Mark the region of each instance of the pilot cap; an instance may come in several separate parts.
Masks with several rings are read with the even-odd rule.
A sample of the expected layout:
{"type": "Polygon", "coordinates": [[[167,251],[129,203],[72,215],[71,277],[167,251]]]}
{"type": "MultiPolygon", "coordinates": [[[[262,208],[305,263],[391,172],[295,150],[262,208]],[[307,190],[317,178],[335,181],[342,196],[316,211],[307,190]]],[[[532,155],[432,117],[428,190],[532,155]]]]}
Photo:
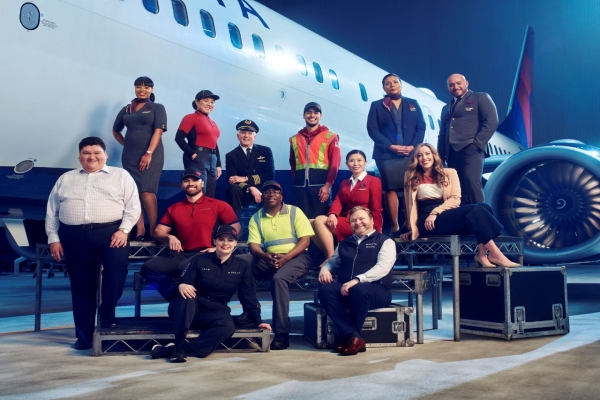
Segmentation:
{"type": "Polygon", "coordinates": [[[222,235],[227,234],[231,235],[232,236],[237,240],[238,240],[238,233],[236,229],[229,225],[222,225],[218,227],[218,228],[213,234],[213,239],[215,239],[222,235]]]}
{"type": "Polygon", "coordinates": [[[236,130],[251,131],[257,133],[258,133],[259,129],[259,128],[256,123],[251,120],[247,119],[247,120],[240,121],[236,126],[236,130]]]}
{"type": "Polygon", "coordinates": [[[185,170],[182,174],[181,178],[182,182],[184,178],[189,177],[193,177],[197,179],[202,179],[202,175],[200,170],[196,168],[192,167],[186,169],[185,170]]]}
{"type": "Polygon", "coordinates": [[[309,109],[313,109],[319,112],[319,113],[323,113],[322,112],[321,106],[318,103],[314,102],[310,102],[306,104],[304,108],[304,113],[306,113],[309,109]]]}
{"type": "Polygon", "coordinates": [[[283,195],[283,190],[280,184],[277,182],[273,180],[269,180],[264,183],[262,187],[262,191],[264,191],[269,188],[274,188],[272,189],[280,190],[283,195]]]}

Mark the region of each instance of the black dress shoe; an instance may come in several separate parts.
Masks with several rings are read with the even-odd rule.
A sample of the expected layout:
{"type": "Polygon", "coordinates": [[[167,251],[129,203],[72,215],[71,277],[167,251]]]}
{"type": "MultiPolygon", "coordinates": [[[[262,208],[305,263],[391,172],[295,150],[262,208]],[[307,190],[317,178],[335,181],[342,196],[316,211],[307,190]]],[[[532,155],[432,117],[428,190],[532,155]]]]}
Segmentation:
{"type": "Polygon", "coordinates": [[[175,344],[172,348],[172,353],[170,357],[170,361],[173,363],[182,363],[187,361],[187,359],[185,351],[182,346],[175,346],[175,344]]]}
{"type": "Polygon", "coordinates": [[[345,348],[340,351],[340,354],[345,356],[348,355],[355,355],[359,352],[365,352],[366,350],[366,343],[364,339],[361,339],[357,337],[353,337],[345,348]]]}
{"type": "Polygon", "coordinates": [[[119,326],[118,322],[116,318],[101,318],[100,320],[100,324],[102,328],[113,329],[115,329],[119,327],[119,326]]]}
{"type": "Polygon", "coordinates": [[[145,235],[139,235],[135,237],[135,241],[144,241],[145,239],[145,235]]]}
{"type": "Polygon", "coordinates": [[[89,342],[88,342],[81,339],[77,339],[75,343],[73,344],[73,348],[77,350],[87,350],[93,347],[92,346],[89,342]]]}
{"type": "Polygon", "coordinates": [[[270,350],[283,350],[288,348],[289,346],[289,334],[285,333],[276,333],[273,341],[270,345],[270,350]]]}
{"type": "Polygon", "coordinates": [[[168,358],[170,358],[172,355],[174,347],[174,343],[170,343],[165,346],[160,345],[158,344],[153,346],[150,355],[151,359],[168,358]]]}

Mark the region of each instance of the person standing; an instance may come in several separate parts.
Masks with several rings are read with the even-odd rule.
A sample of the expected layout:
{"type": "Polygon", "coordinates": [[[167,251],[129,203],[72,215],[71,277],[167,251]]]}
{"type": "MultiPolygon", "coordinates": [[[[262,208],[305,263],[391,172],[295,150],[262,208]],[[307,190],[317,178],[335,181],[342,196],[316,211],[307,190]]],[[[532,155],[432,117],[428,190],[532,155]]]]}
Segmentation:
{"type": "Polygon", "coordinates": [[[382,82],[383,89],[386,94],[383,99],[372,102],[368,115],[367,126],[368,134],[374,142],[373,157],[380,173],[384,192],[384,196],[391,224],[391,234],[396,235],[400,233],[399,217],[399,202],[398,193],[403,191],[403,177],[410,163],[410,156],[416,145],[423,142],[426,127],[421,107],[416,100],[401,95],[402,85],[399,76],[391,72],[383,77],[382,82]]]}
{"type": "Polygon", "coordinates": [[[498,125],[498,117],[496,107],[489,94],[482,92],[474,92],[468,89],[468,82],[462,74],[452,74],[447,80],[448,90],[455,98],[443,107],[441,114],[441,124],[437,148],[442,161],[457,171],[462,192],[462,205],[483,203],[485,199],[481,179],[483,171],[484,159],[488,156],[487,145],[498,125]]]}
{"type": "MultiPolygon", "coordinates": [[[[122,108],[118,114],[113,125],[113,135],[118,142],[124,146],[121,160],[124,169],[128,171],[135,181],[141,197],[141,203],[148,219],[150,232],[153,233],[157,223],[158,213],[158,206],[156,196],[164,163],[164,150],[162,142],[162,135],[167,129],[167,118],[164,106],[154,102],[155,98],[153,91],[154,83],[149,77],[144,76],[136,79],[134,83],[136,98],[128,105],[122,108]],[[128,127],[125,136],[121,133],[124,127],[128,127]]],[[[144,240],[146,231],[143,212],[136,224],[136,240],[144,240]]]]}
{"type": "Polygon", "coordinates": [[[250,254],[241,256],[251,263],[254,277],[258,280],[270,279],[273,304],[273,312],[272,325],[276,336],[270,346],[270,350],[282,350],[289,347],[289,335],[291,328],[291,322],[289,316],[289,285],[305,274],[312,265],[312,261],[305,251],[310,243],[310,238],[314,233],[309,221],[300,208],[283,203],[283,195],[281,185],[274,181],[266,181],[263,186],[262,199],[265,207],[254,214],[250,221],[248,243],[250,254]]]}
{"type": "Polygon", "coordinates": [[[203,194],[203,183],[200,170],[196,168],[188,168],[181,175],[181,186],[187,198],[170,206],[161,219],[154,233],[156,240],[162,243],[168,243],[170,252],[153,258],[142,265],[140,272],[149,282],[157,285],[157,290],[167,301],[171,301],[174,295],[172,288],[173,279],[180,277],[185,267],[184,260],[201,252],[207,252],[214,251],[211,240],[211,236],[216,224],[231,225],[236,231],[240,231],[241,227],[235,214],[230,206],[223,201],[211,198],[203,194]]]}
{"type": "Polygon", "coordinates": [[[304,108],[304,118],[306,126],[295,135],[290,138],[290,164],[292,175],[294,192],[296,203],[309,219],[326,214],[330,204],[330,192],[337,175],[341,160],[338,135],[332,132],[325,126],[319,124],[322,117],[322,108],[317,102],[309,102],[304,108]]]}
{"type": "Polygon", "coordinates": [[[129,253],[128,235],[141,213],[139,195],[134,180],[128,172],[120,168],[106,166],[107,157],[105,143],[99,137],[86,137],[79,144],[79,161],[82,167],[62,174],[53,187],[48,200],[45,225],[52,257],[58,262],[64,256],[70,280],[75,328],[77,340],[74,345],[75,350],[83,350],[91,348],[95,323],[98,258],[103,265],[101,294],[103,299],[99,309],[101,327],[116,328],[118,323],[115,317],[115,308],[122,294],[127,272],[129,253]]]}
{"type": "Polygon", "coordinates": [[[209,90],[202,90],[195,95],[195,99],[192,103],[192,107],[196,110],[195,113],[186,115],[182,120],[176,134],[175,140],[183,152],[183,163],[185,169],[192,167],[197,168],[201,171],[205,188],[204,191],[208,197],[214,198],[216,193],[216,181],[221,175],[221,161],[217,142],[220,135],[220,131],[217,125],[209,116],[210,112],[214,109],[215,103],[220,97],[214,94],[209,90]]]}
{"type": "Polygon", "coordinates": [[[189,347],[201,358],[207,357],[224,341],[232,336],[235,331],[235,326],[228,303],[236,292],[246,315],[258,328],[271,330],[271,326],[261,320],[260,305],[256,297],[256,287],[249,264],[244,260],[231,256],[237,244],[237,230],[228,225],[221,225],[212,237],[216,250],[212,253],[196,255],[189,260],[181,277],[176,281],[178,294],[171,302],[168,309],[169,315],[173,320],[175,342],[173,346],[164,346],[156,345],[152,348],[151,359],[167,357],[174,363],[187,361],[184,347],[188,331],[194,325],[202,330],[202,335],[189,341],[189,347]]]}
{"type": "Polygon", "coordinates": [[[237,135],[240,145],[233,150],[226,154],[226,168],[229,186],[226,192],[226,196],[227,202],[231,205],[239,219],[242,205],[252,203],[259,204],[261,201],[261,194],[260,189],[263,183],[275,179],[275,172],[273,154],[269,147],[256,144],[255,141],[259,128],[256,123],[251,120],[247,119],[240,122],[236,125],[237,135]]]}
{"type": "Polygon", "coordinates": [[[355,355],[366,350],[366,344],[361,335],[364,322],[370,309],[386,307],[391,303],[392,268],[396,259],[396,250],[394,241],[374,229],[373,216],[368,208],[357,206],[350,211],[350,223],[354,234],[340,243],[333,257],[321,268],[318,279],[322,285],[318,290],[318,298],[337,329],[336,342],[333,350],[343,355],[355,355]],[[333,282],[332,270],[338,270],[338,281],[333,282]]]}

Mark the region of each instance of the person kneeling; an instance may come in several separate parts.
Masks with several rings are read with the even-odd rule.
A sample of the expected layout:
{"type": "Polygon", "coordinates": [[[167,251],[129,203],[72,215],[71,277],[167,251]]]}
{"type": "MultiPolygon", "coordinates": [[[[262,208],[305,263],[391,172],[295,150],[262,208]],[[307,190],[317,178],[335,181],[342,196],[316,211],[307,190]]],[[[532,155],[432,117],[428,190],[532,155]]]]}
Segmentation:
{"type": "Polygon", "coordinates": [[[199,357],[203,358],[208,356],[224,341],[230,338],[235,331],[235,325],[227,304],[237,290],[239,299],[248,318],[260,328],[271,330],[271,325],[262,322],[260,314],[260,305],[256,297],[255,283],[250,266],[247,261],[231,256],[237,244],[238,232],[230,225],[221,225],[212,237],[217,251],[212,253],[200,254],[191,258],[183,274],[176,282],[179,294],[173,298],[168,308],[169,315],[173,320],[175,343],[163,347],[159,345],[154,346],[151,353],[151,359],[169,357],[172,362],[186,362],[186,356],[184,348],[188,331],[192,327],[203,331],[199,337],[190,341],[189,345],[199,357]]]}
{"type": "Polygon", "coordinates": [[[388,306],[391,302],[392,268],[396,259],[396,249],[393,240],[375,230],[373,217],[369,209],[357,205],[350,212],[350,224],[354,235],[340,242],[333,256],[321,269],[318,280],[322,285],[318,291],[318,298],[326,311],[333,321],[338,332],[334,350],[342,355],[352,355],[366,351],[366,344],[361,335],[363,325],[369,310],[388,306]],[[338,282],[334,282],[331,272],[334,268],[338,268],[338,282]]]}

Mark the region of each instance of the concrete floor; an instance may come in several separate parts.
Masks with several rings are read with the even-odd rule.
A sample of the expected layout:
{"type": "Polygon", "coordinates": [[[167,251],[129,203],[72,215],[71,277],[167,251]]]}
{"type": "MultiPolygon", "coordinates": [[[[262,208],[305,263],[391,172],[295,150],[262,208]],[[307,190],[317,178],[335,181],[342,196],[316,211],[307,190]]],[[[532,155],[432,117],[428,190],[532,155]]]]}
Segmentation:
{"type": "MultiPolygon", "coordinates": [[[[452,341],[452,307],[450,281],[444,284],[444,317],[438,330],[431,330],[430,308],[426,294],[425,344],[407,348],[369,348],[366,353],[351,357],[342,357],[325,350],[316,350],[302,339],[302,304],[312,298],[312,292],[293,291],[292,317],[294,333],[289,350],[266,353],[215,353],[205,359],[189,358],[186,364],[172,364],[164,360],[151,360],[146,356],[114,356],[90,357],[91,351],[78,352],[70,347],[74,340],[67,278],[58,273],[53,279],[44,278],[44,307],[47,311],[42,320],[45,329],[41,332],[10,332],[33,330],[32,310],[34,281],[29,274],[0,276],[0,333],[0,364],[0,399],[116,398],[149,399],[167,398],[332,399],[397,398],[464,399],[592,399],[600,397],[600,380],[598,374],[600,363],[600,269],[594,266],[568,267],[570,334],[562,336],[552,336],[508,341],[464,334],[460,343],[452,341]]],[[[166,308],[151,292],[144,292],[146,300],[143,314],[162,314],[166,308]]],[[[133,315],[131,286],[124,293],[120,315],[133,315]]],[[[270,316],[269,294],[261,291],[260,298],[265,319],[270,316]]],[[[398,295],[395,301],[405,303],[405,297],[398,295]]],[[[234,312],[240,307],[233,303],[234,312]]]]}

